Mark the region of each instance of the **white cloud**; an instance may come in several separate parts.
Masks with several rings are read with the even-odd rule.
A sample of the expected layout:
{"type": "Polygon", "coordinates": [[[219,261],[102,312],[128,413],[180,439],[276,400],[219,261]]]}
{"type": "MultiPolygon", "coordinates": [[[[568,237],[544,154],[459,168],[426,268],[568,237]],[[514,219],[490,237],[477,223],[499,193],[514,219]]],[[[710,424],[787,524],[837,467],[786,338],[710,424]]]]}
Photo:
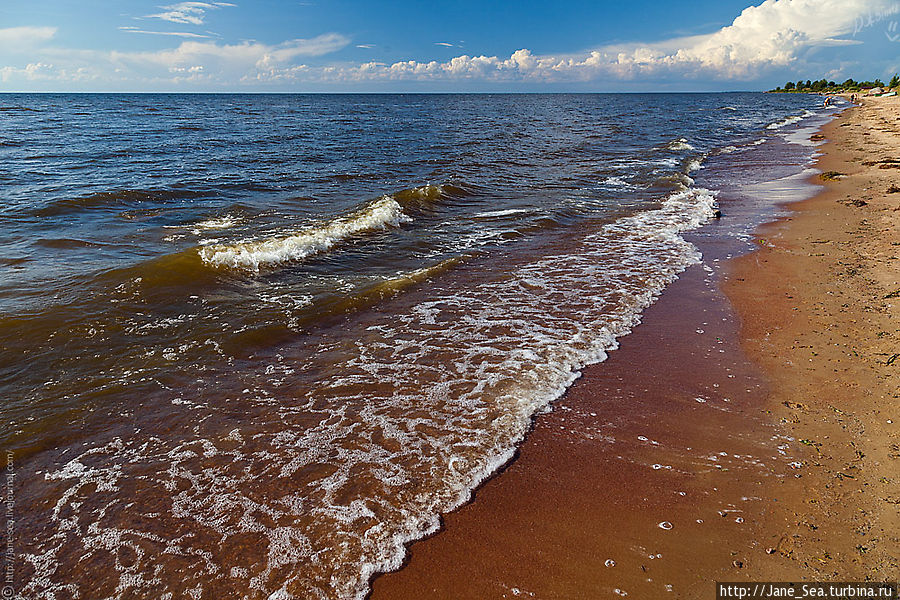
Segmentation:
{"type": "Polygon", "coordinates": [[[155,68],[167,69],[202,66],[204,71],[213,74],[218,74],[226,78],[236,79],[258,71],[269,72],[274,69],[289,68],[292,60],[304,56],[319,56],[341,49],[350,42],[346,37],[331,33],[314,38],[293,40],[276,45],[269,45],[256,42],[245,42],[237,44],[222,44],[211,42],[185,41],[175,48],[158,51],[142,52],[124,52],[98,53],[95,58],[97,65],[106,62],[137,73],[142,73],[155,68]]]}
{"type": "Polygon", "coordinates": [[[454,44],[445,42],[436,42],[433,44],[447,47],[454,47],[454,44]]]}
{"type": "Polygon", "coordinates": [[[187,32],[167,32],[143,30],[136,27],[119,27],[119,29],[129,33],[133,33],[165,36],[176,37],[209,39],[211,36],[187,32]]]}
{"type": "Polygon", "coordinates": [[[98,79],[97,74],[90,69],[85,67],[63,68],[51,63],[41,62],[29,63],[23,67],[6,66],[0,67],[0,82],[20,81],[35,82],[57,82],[61,81],[70,82],[81,82],[94,81],[98,79]]]}
{"type": "Polygon", "coordinates": [[[400,61],[390,65],[372,62],[333,71],[324,75],[338,80],[433,80],[462,79],[556,81],[584,81],[603,77],[629,80],[642,76],[651,77],[684,76],[731,80],[752,79],[767,69],[790,66],[810,49],[857,42],[841,36],[853,35],[859,28],[859,23],[876,15],[891,14],[898,4],[892,0],[765,0],[762,4],[746,8],[731,24],[711,34],[678,38],[649,44],[627,44],[603,47],[577,55],[534,55],[527,49],[520,49],[507,58],[462,55],[445,62],[400,61]]]}
{"type": "Polygon", "coordinates": [[[31,81],[48,78],[52,75],[54,68],[53,64],[40,63],[29,63],[24,68],[6,67],[0,68],[0,81],[6,81],[12,77],[17,75],[22,77],[27,80],[31,81]]]}
{"type": "Polygon", "coordinates": [[[23,27],[4,28],[0,29],[0,47],[4,47],[19,48],[36,45],[47,41],[53,38],[57,31],[57,27],[40,27],[27,26],[23,27]]]}
{"type": "MultiPolygon", "coordinates": [[[[129,84],[199,82],[214,84],[236,84],[241,82],[285,79],[306,71],[306,67],[294,65],[295,61],[303,57],[315,57],[339,50],[348,45],[351,40],[339,34],[330,33],[307,39],[297,39],[274,45],[250,41],[234,44],[225,44],[208,41],[187,40],[173,48],[156,51],[111,51],[83,50],[46,47],[37,52],[45,63],[55,65],[54,69],[42,75],[42,79],[54,79],[60,82],[90,79],[103,82],[129,84]]],[[[21,68],[7,67],[3,80],[18,79],[32,81],[38,79],[21,68]]]]}
{"type": "Polygon", "coordinates": [[[742,77],[750,75],[757,69],[772,66],[787,66],[808,48],[852,42],[836,38],[852,34],[858,18],[881,6],[888,6],[888,0],[766,0],[761,5],[748,7],[728,26],[710,35],[672,41],[684,43],[675,52],[665,52],[665,45],[638,47],[623,62],[649,66],[688,65],[694,68],[711,71],[727,77],[742,77]]]}
{"type": "MultiPolygon", "coordinates": [[[[710,34],[674,38],[658,42],[609,45],[575,54],[536,55],[524,47],[507,57],[459,55],[449,60],[347,63],[300,65],[307,57],[320,57],[348,47],[351,39],[336,33],[272,44],[250,41],[229,44],[209,40],[199,33],[167,32],[123,26],[125,32],[190,38],[171,48],[155,51],[108,51],[59,48],[50,43],[57,31],[52,27],[25,27],[0,29],[0,48],[8,48],[7,56],[19,55],[20,63],[0,68],[4,80],[30,81],[55,78],[60,83],[89,80],[137,88],[159,86],[187,81],[222,86],[254,85],[260,82],[357,83],[388,81],[472,81],[495,82],[669,81],[687,79],[746,81],[809,61],[812,51],[826,46],[859,43],[853,36],[889,15],[900,14],[900,0],[768,0],[744,10],[731,24],[710,34]]],[[[152,17],[189,24],[201,24],[206,11],[232,5],[226,2],[184,2],[164,7],[167,12],[152,17]]],[[[824,72],[845,67],[839,60],[818,69],[824,72]]],[[[371,49],[373,44],[357,44],[358,49],[371,49]]],[[[453,46],[448,42],[435,42],[441,46],[453,46]]]]}
{"type": "Polygon", "coordinates": [[[156,18],[176,23],[185,24],[201,25],[204,21],[206,11],[226,7],[233,7],[237,5],[225,2],[208,2],[188,1],[166,6],[161,6],[164,12],[145,16],[145,18],[156,18]]]}

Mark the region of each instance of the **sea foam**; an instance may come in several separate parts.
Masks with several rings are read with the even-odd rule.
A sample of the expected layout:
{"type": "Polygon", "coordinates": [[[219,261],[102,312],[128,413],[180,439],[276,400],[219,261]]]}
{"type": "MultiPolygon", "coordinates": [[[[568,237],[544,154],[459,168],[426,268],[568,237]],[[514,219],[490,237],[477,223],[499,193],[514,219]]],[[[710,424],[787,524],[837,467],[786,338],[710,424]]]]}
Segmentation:
{"type": "Polygon", "coordinates": [[[384,196],[354,213],[310,226],[289,235],[275,236],[267,239],[229,244],[210,245],[200,249],[199,254],[204,262],[217,267],[227,267],[257,272],[262,268],[274,266],[288,262],[301,260],[330,250],[353,236],[398,226],[411,220],[403,211],[399,203],[392,196],[384,196]]]}
{"type": "MultiPolygon", "coordinates": [[[[254,417],[228,435],[190,432],[164,439],[141,432],[130,439],[88,448],[45,477],[61,487],[50,520],[53,542],[25,558],[36,570],[26,592],[63,591],[53,572],[66,539],[76,539],[88,561],[112,549],[135,553],[135,561],[114,565],[120,581],[137,593],[151,589],[158,577],[178,577],[201,591],[228,589],[250,596],[364,599],[371,575],[401,566],[407,543],[437,530],[441,515],[467,501],[475,487],[511,459],[534,417],[567,390],[586,364],[600,362],[639,321],[641,313],[681,271],[700,260],[700,252],[680,234],[706,222],[712,215],[716,195],[708,190],[689,188],[670,193],[657,208],[618,219],[571,243],[571,251],[518,261],[492,274],[472,270],[470,286],[437,282],[425,298],[404,310],[375,317],[358,337],[323,340],[305,360],[303,369],[319,374],[312,381],[294,373],[297,358],[279,356],[259,366],[258,378],[249,378],[238,403],[254,417]],[[207,544],[232,545],[251,535],[263,549],[248,565],[232,562],[247,555],[214,558],[207,544]],[[140,507],[121,491],[141,480],[151,482],[140,507]],[[103,514],[124,514],[139,511],[128,527],[103,521],[103,514]],[[176,541],[166,540],[159,531],[185,531],[176,541]],[[144,553],[143,544],[153,542],[165,551],[144,553]],[[170,556],[181,556],[176,572],[170,556]],[[83,519],[66,518],[77,510],[83,519]],[[279,392],[291,383],[292,394],[279,392]]],[[[317,250],[353,234],[401,222],[402,212],[386,197],[351,216],[342,217],[292,236],[324,237],[317,250]]],[[[191,400],[172,405],[191,412],[191,423],[217,413],[217,406],[191,400]]],[[[446,266],[411,274],[417,281],[446,266]]]]}
{"type": "Polygon", "coordinates": [[[816,114],[806,109],[801,115],[795,115],[789,116],[780,121],[774,122],[768,125],[766,129],[772,130],[776,130],[798,122],[816,114]]]}

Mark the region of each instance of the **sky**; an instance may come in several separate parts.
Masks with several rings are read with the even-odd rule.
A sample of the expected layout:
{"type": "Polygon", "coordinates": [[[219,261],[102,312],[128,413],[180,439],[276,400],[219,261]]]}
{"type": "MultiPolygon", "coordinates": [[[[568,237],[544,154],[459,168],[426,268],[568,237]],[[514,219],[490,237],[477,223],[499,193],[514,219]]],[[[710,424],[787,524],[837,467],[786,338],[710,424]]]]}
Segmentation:
{"type": "Polygon", "coordinates": [[[491,0],[420,1],[410,0],[210,0],[175,2],[168,0],[0,0],[0,91],[110,92],[381,92],[684,91],[763,90],[797,79],[888,78],[900,69],[900,0],[601,0],[566,2],[491,0]]]}

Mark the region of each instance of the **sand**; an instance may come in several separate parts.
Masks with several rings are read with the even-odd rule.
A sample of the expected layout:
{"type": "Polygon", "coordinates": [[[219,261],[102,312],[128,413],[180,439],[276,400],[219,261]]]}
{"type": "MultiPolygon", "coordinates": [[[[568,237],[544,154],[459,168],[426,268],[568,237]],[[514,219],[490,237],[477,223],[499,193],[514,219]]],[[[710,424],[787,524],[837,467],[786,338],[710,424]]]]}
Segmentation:
{"type": "Polygon", "coordinates": [[[900,193],[886,193],[891,185],[900,185],[900,163],[878,162],[900,158],[900,104],[894,99],[866,99],[823,130],[828,140],[818,169],[846,174],[822,182],[823,193],[791,207],[791,215],[758,231],[758,251],[727,261],[735,249],[713,235],[699,241],[705,265],[688,269],[645,314],[643,322],[604,363],[589,368],[550,413],[540,416],[513,463],[478,489],[473,501],[446,517],[440,533],[412,545],[404,568],[374,579],[372,599],[609,598],[714,598],[714,581],[898,579],[900,558],[900,314],[900,193]]]}
{"type": "Polygon", "coordinates": [[[897,579],[900,574],[900,379],[900,207],[900,193],[887,191],[900,184],[900,103],[895,99],[868,98],[825,128],[825,155],[819,162],[824,192],[793,207],[793,215],[758,232],[764,249],[735,261],[733,275],[724,287],[743,318],[742,336],[748,352],[764,368],[773,388],[769,404],[783,431],[801,442],[804,478],[785,487],[791,501],[779,505],[768,532],[767,543],[779,549],[774,562],[790,565],[796,577],[897,579]]]}

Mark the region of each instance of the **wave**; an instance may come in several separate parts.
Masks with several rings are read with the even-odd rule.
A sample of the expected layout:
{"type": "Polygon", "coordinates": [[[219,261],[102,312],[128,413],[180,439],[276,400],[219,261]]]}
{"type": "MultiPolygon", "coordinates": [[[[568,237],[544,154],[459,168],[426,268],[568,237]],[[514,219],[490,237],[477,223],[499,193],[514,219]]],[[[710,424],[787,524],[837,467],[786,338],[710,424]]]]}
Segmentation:
{"type": "Polygon", "coordinates": [[[5,266],[17,266],[25,263],[32,262],[33,259],[26,257],[0,257],[0,265],[5,266]]]}
{"type": "Polygon", "coordinates": [[[320,322],[324,317],[344,314],[361,310],[372,306],[382,301],[395,296],[414,286],[421,284],[447,272],[472,259],[476,254],[471,252],[463,255],[445,259],[431,265],[405,273],[398,274],[394,277],[385,279],[369,286],[348,297],[337,299],[332,302],[315,306],[315,310],[310,313],[310,321],[320,322]]]}
{"type": "Polygon", "coordinates": [[[387,229],[413,220],[404,213],[401,205],[394,197],[384,196],[353,213],[310,226],[294,233],[256,241],[250,241],[234,244],[220,244],[207,246],[198,250],[201,260],[210,265],[250,271],[257,273],[263,268],[300,260],[328,251],[340,243],[360,234],[387,229]]]}
{"type": "Polygon", "coordinates": [[[175,200],[189,199],[207,196],[209,192],[189,189],[177,190],[172,189],[146,190],[139,190],[125,189],[123,190],[102,192],[85,196],[73,198],[64,198],[56,200],[34,212],[35,216],[49,217],[66,215],[96,209],[119,208],[147,202],[167,202],[175,200]]]}
{"type": "Polygon", "coordinates": [[[667,143],[665,148],[672,151],[677,151],[692,150],[695,148],[684,138],[678,138],[667,143]]]}
{"type": "Polygon", "coordinates": [[[437,185],[431,184],[405,189],[390,195],[405,210],[413,214],[418,213],[428,214],[433,212],[440,206],[450,201],[472,195],[471,190],[450,183],[437,185]]]}
{"type": "MultiPolygon", "coordinates": [[[[231,244],[210,244],[198,251],[203,262],[214,267],[225,267],[257,273],[262,269],[300,260],[329,251],[340,243],[361,234],[385,230],[412,221],[414,217],[434,214],[443,204],[471,195],[471,190],[452,184],[428,184],[399,191],[371,202],[355,212],[311,225],[300,230],[289,234],[231,244]]],[[[196,226],[195,233],[201,228],[214,229],[225,229],[236,224],[227,217],[208,220],[196,226]]]]}
{"type": "Polygon", "coordinates": [[[193,233],[199,234],[201,230],[212,230],[227,229],[232,227],[238,223],[239,219],[231,215],[227,215],[220,217],[207,219],[194,225],[193,233]]]}
{"type": "Polygon", "coordinates": [[[46,238],[42,238],[35,241],[34,244],[45,248],[54,249],[66,249],[89,248],[99,248],[111,245],[110,244],[95,242],[87,240],[64,238],[52,239],[46,238]]]}
{"type": "Polygon", "coordinates": [[[777,121],[767,125],[766,129],[771,130],[776,130],[798,122],[816,114],[806,109],[801,115],[795,115],[789,116],[780,121],[777,121]]]}
{"type": "Polygon", "coordinates": [[[500,218],[520,214],[534,213],[534,209],[524,208],[520,208],[516,209],[510,209],[484,212],[476,214],[471,217],[474,219],[487,219],[500,218]]]}
{"type": "Polygon", "coordinates": [[[647,189],[662,191],[670,190],[681,191],[688,189],[693,185],[694,180],[686,174],[678,172],[673,172],[658,177],[649,185],[647,189]]]}
{"type": "Polygon", "coordinates": [[[608,185],[618,187],[631,187],[631,184],[626,181],[621,177],[615,176],[609,176],[603,183],[608,185]]]}

